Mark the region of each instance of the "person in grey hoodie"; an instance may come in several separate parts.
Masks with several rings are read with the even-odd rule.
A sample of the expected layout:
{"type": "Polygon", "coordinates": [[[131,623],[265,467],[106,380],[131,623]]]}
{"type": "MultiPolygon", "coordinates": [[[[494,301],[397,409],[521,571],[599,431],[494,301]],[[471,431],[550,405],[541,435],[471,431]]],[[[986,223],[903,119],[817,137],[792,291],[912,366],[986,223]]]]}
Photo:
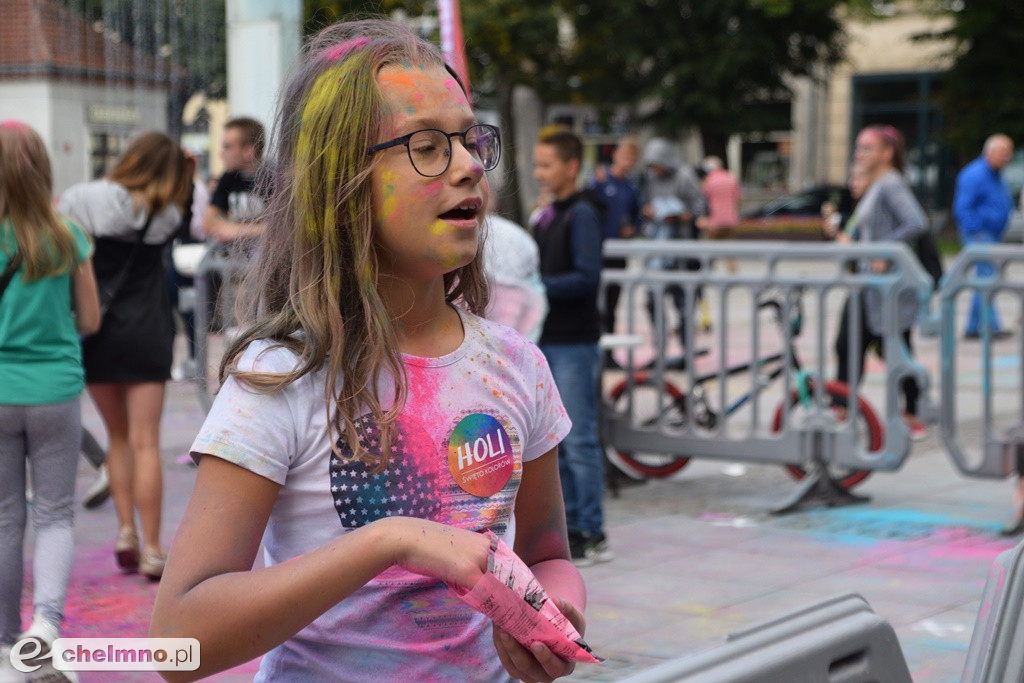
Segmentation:
{"type": "MultiPolygon", "coordinates": [[[[641,184],[642,214],[647,221],[644,232],[648,238],[663,239],[696,239],[698,235],[695,224],[696,217],[705,214],[705,205],[698,178],[694,170],[680,160],[672,144],[664,138],[653,138],[645,145],[642,160],[644,171],[641,184]],[[681,207],[674,211],[667,207],[681,207]]],[[[682,287],[669,285],[665,292],[671,296],[679,314],[679,335],[682,346],[686,347],[686,328],[693,318],[686,313],[685,298],[682,287]]],[[[654,266],[669,269],[700,270],[700,262],[695,259],[660,259],[654,266]]],[[[654,323],[654,306],[653,297],[648,298],[648,309],[654,323]]],[[[699,288],[696,293],[696,300],[700,300],[701,292],[699,288]]]]}

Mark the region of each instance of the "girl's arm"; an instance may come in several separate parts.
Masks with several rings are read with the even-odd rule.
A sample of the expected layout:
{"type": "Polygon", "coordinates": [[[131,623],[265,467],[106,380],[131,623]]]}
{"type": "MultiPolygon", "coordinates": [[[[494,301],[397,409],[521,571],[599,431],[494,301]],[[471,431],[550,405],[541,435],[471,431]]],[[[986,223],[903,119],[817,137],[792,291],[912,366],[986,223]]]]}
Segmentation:
{"type": "MultiPolygon", "coordinates": [[[[516,528],[514,551],[532,570],[546,591],[582,635],[586,629],[582,613],[586,605],[586,593],[582,578],[570,560],[563,500],[558,469],[558,456],[556,447],[535,460],[524,463],[522,479],[515,506],[516,528]]],[[[532,649],[526,649],[505,632],[495,628],[494,638],[499,657],[506,669],[513,677],[527,681],[549,681],[573,672],[574,664],[560,659],[545,646],[536,642],[532,649]]]]}
{"type": "Polygon", "coordinates": [[[77,266],[72,275],[72,287],[76,329],[80,335],[90,335],[95,333],[100,329],[101,319],[98,290],[91,258],[87,258],[77,266]]]}
{"type": "Polygon", "coordinates": [[[413,518],[386,518],[349,532],[327,544],[290,561],[264,569],[251,569],[279,488],[278,484],[214,456],[201,458],[194,491],[172,547],[158,593],[151,623],[150,637],[188,637],[201,641],[201,669],[191,672],[161,672],[169,680],[194,680],[255,658],[283,642],[387,568],[396,564],[412,571],[470,588],[486,570],[489,540],[483,535],[413,518]]]}

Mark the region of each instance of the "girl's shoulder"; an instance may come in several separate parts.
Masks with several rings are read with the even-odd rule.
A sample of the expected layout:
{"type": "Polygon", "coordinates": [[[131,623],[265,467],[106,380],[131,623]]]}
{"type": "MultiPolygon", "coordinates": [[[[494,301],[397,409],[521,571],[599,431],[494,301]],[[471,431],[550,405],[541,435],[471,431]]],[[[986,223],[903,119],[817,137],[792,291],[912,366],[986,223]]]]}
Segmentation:
{"type": "Polygon", "coordinates": [[[513,328],[501,324],[460,309],[461,314],[471,345],[479,345],[493,358],[504,363],[508,363],[514,367],[521,367],[525,361],[533,362],[544,356],[537,346],[513,328]]]}
{"type": "Polygon", "coordinates": [[[300,361],[299,354],[279,341],[270,339],[258,339],[251,342],[239,356],[236,366],[239,371],[246,372],[277,374],[284,374],[292,372],[298,365],[300,361]]]}

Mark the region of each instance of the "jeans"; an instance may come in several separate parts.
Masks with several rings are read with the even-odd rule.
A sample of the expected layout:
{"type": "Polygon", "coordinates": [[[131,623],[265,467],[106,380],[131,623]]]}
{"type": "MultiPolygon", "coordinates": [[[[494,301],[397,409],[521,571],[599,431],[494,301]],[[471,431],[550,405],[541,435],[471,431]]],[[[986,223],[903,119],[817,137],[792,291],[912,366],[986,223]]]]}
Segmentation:
{"type": "Polygon", "coordinates": [[[0,644],[12,644],[21,632],[20,605],[23,577],[23,546],[27,512],[26,497],[26,462],[31,463],[33,498],[32,519],[36,534],[34,561],[34,610],[59,628],[62,621],[73,556],[73,504],[78,457],[81,438],[80,401],[77,397],[64,403],[25,406],[0,405],[0,644]]]}
{"type": "Polygon", "coordinates": [[[603,456],[598,435],[598,416],[600,353],[596,344],[548,344],[540,347],[547,360],[567,414],[572,422],[571,430],[560,445],[558,462],[568,529],[573,532],[603,533],[603,519],[602,500],[604,487],[603,468],[603,456]]]}
{"type": "MultiPolygon", "coordinates": [[[[972,297],[965,334],[972,336],[979,334],[982,317],[982,306],[984,305],[989,315],[990,332],[994,334],[1002,329],[993,303],[983,304],[981,293],[976,291],[972,297]]],[[[980,278],[990,278],[995,276],[995,268],[991,262],[979,261],[976,265],[976,275],[980,278]]]]}

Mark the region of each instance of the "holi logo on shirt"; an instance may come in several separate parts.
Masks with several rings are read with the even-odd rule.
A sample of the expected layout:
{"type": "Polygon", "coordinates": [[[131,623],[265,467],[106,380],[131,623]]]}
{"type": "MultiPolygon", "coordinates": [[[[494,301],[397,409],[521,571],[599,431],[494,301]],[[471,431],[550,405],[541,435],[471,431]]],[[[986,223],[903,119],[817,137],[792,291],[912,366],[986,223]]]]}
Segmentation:
{"type": "Polygon", "coordinates": [[[514,451],[508,433],[499,421],[490,415],[475,413],[464,417],[456,426],[449,440],[448,463],[452,476],[460,488],[474,496],[483,498],[489,497],[502,490],[511,477],[515,468],[514,451]]]}

